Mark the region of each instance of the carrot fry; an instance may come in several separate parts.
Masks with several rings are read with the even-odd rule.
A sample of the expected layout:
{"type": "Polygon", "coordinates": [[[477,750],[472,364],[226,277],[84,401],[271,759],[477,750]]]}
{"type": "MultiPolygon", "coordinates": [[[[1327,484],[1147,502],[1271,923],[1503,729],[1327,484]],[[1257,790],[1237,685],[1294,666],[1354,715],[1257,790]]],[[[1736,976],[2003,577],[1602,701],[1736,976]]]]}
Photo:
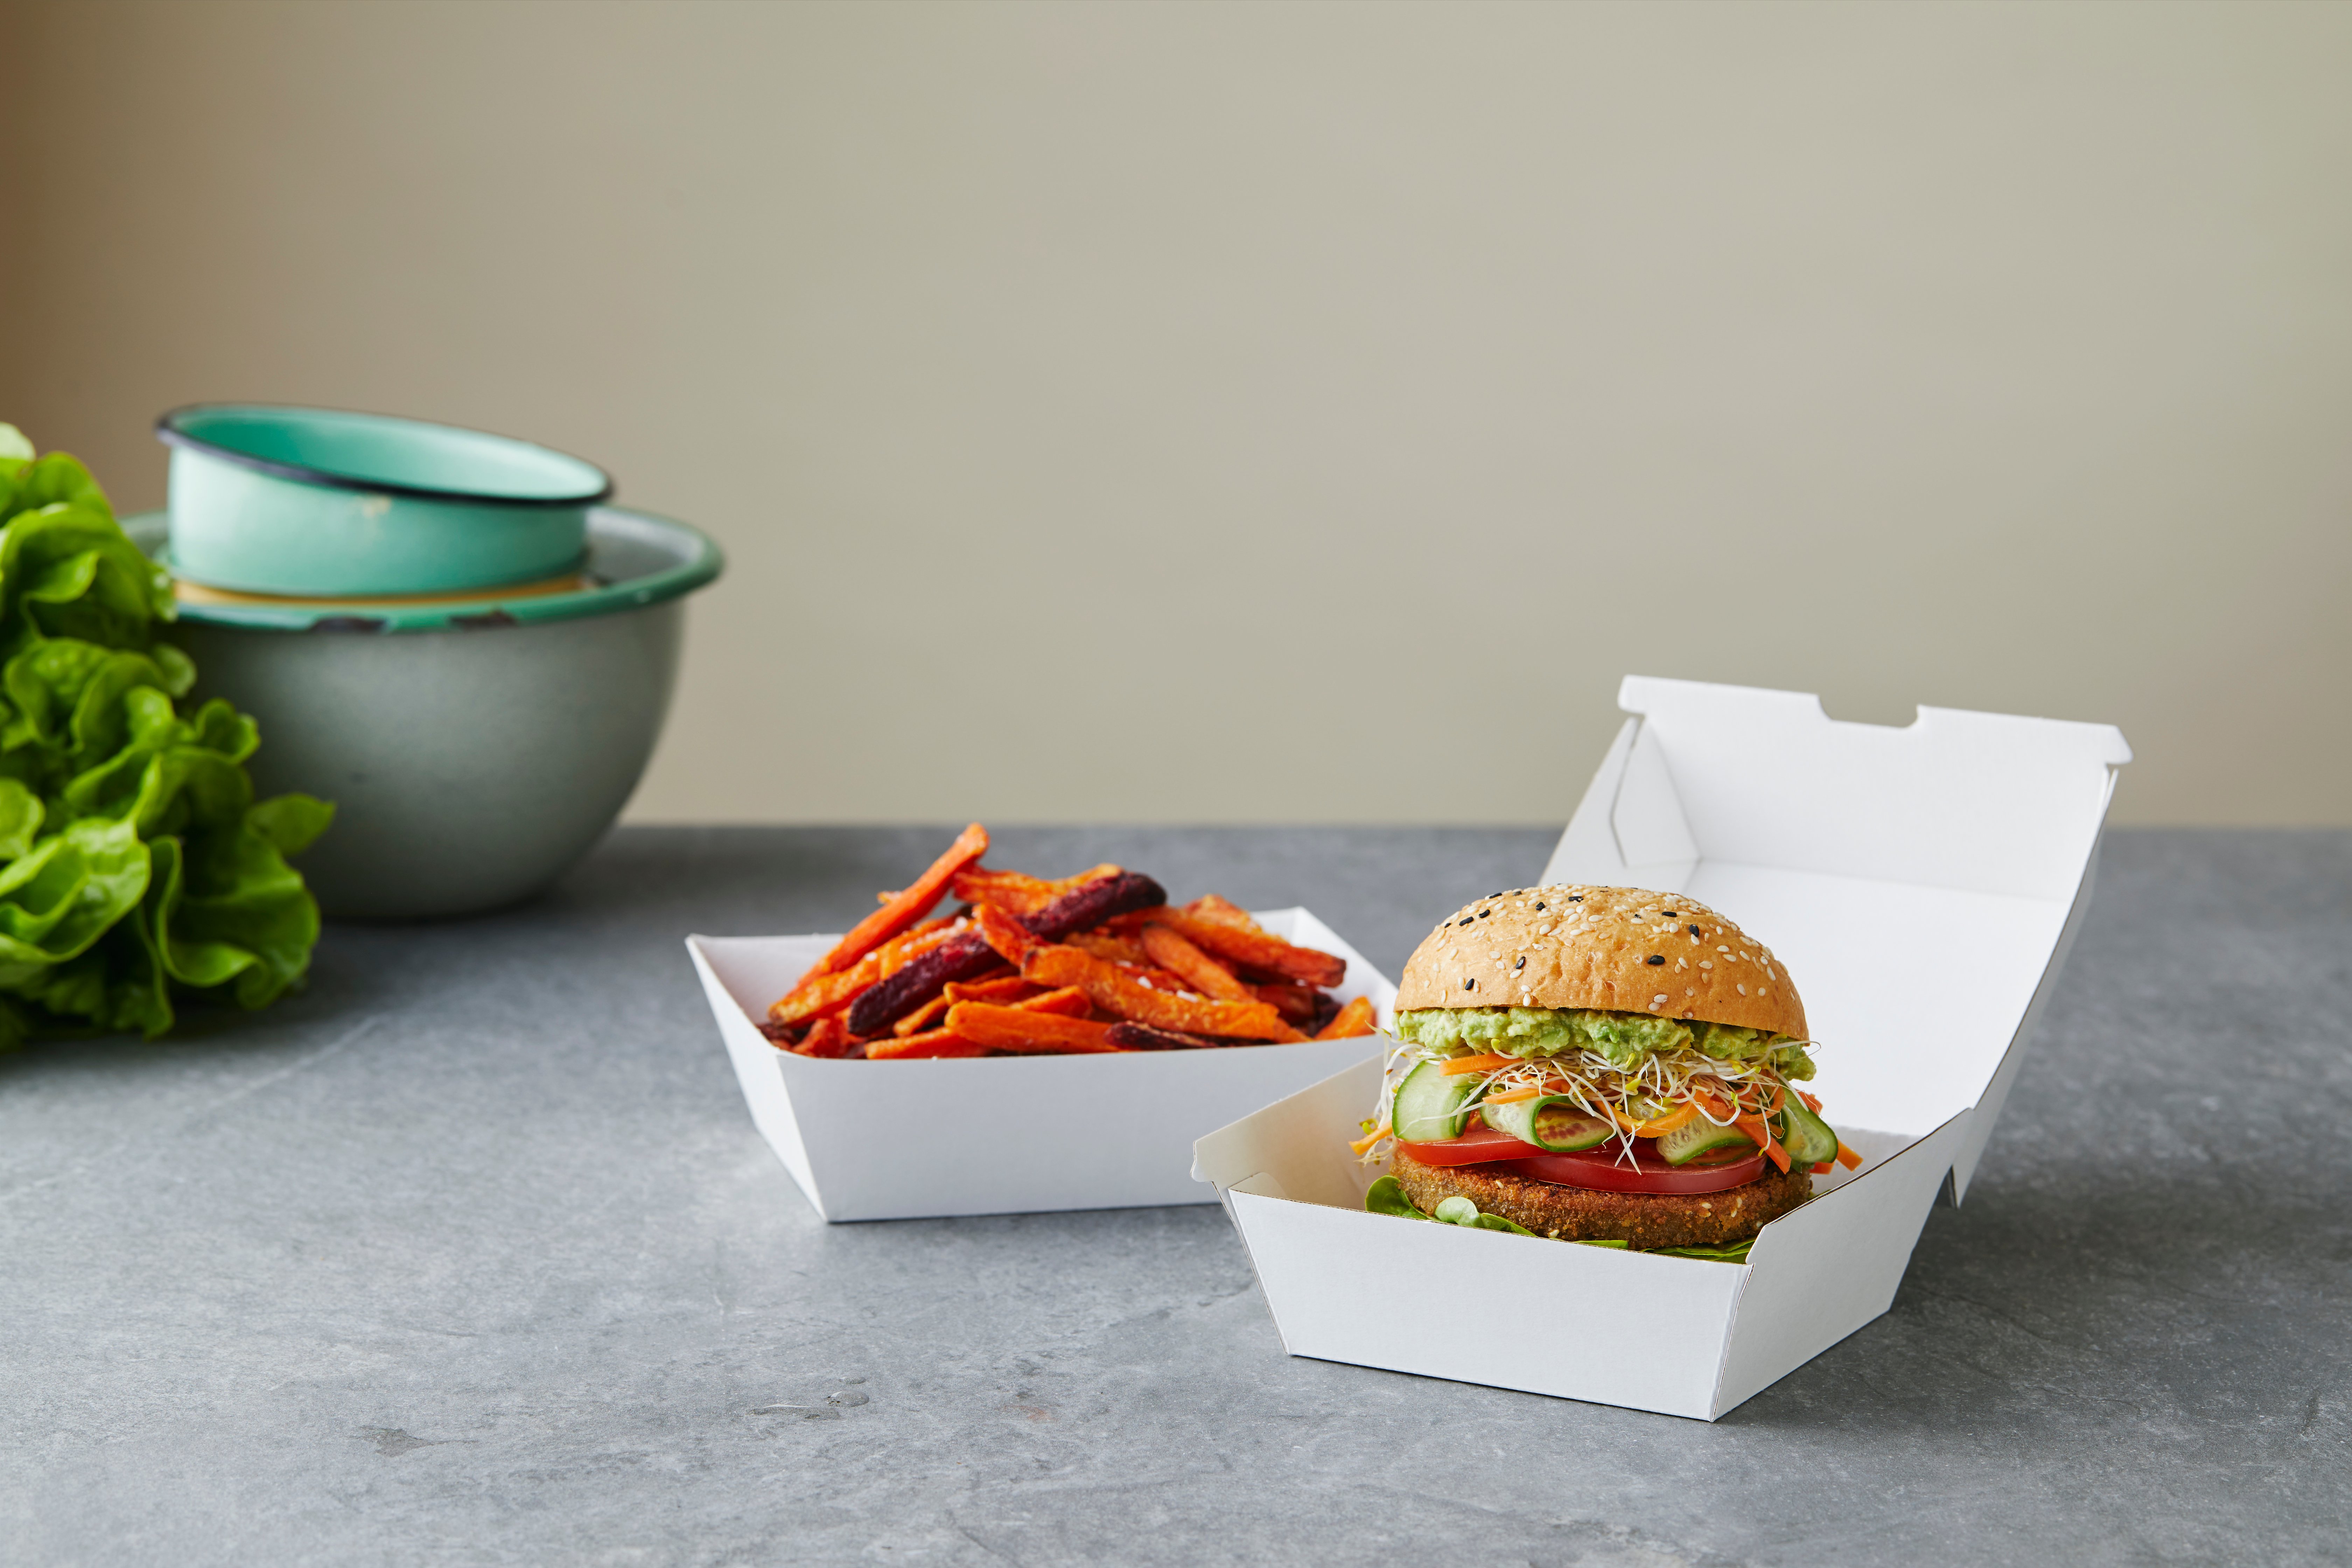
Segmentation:
{"type": "Polygon", "coordinates": [[[956,839],[950,848],[909,886],[858,923],[813,968],[811,974],[832,973],[850,967],[867,953],[921,920],[938,901],[957,872],[982,857],[989,843],[984,826],[973,822],[956,839]]]}
{"type": "Polygon", "coordinates": [[[1029,979],[1055,986],[1078,985],[1104,1011],[1147,1025],[1196,1034],[1291,1041],[1304,1037],[1283,1022],[1276,1011],[1263,1003],[1239,1003],[1185,999],[1138,983],[1114,965],[1072,946],[1045,943],[1032,950],[1023,962],[1023,972],[1029,979]]]}
{"type": "Polygon", "coordinates": [[[1346,963],[1334,955],[1296,945],[1263,931],[1242,928],[1172,908],[1154,917],[1202,949],[1221,957],[1313,985],[1333,987],[1344,981],[1346,963]]]}
{"type": "Polygon", "coordinates": [[[971,1040],[993,1048],[1025,1054],[1108,1053],[1118,1049],[1106,1039],[1110,1026],[1052,1013],[979,1003],[959,1003],[949,1014],[949,1030],[971,1040]]]}
{"type": "Polygon", "coordinates": [[[1193,990],[1216,1000],[1243,1003],[1264,999],[1233,975],[1230,970],[1177,931],[1159,921],[1144,925],[1139,945],[1150,962],[1181,976],[1193,990]]]}
{"type": "Polygon", "coordinates": [[[1045,880],[1010,871],[992,871],[975,865],[957,873],[950,885],[953,897],[976,905],[994,905],[1020,917],[1038,912],[1063,896],[1086,884],[1121,874],[1123,868],[1107,863],[1066,879],[1045,880]]]}
{"type": "Polygon", "coordinates": [[[1850,1170],[1856,1169],[1863,1161],[1863,1156],[1841,1140],[1836,1156],[1836,1162],[1850,1170]]]}
{"type": "Polygon", "coordinates": [[[1483,1054],[1453,1058],[1440,1063],[1441,1075],[1449,1076],[1510,1066],[1516,1058],[1496,1054],[1483,1054]]]}
{"type": "Polygon", "coordinates": [[[1357,997],[1343,1005],[1331,1022],[1314,1037],[1318,1039],[1337,1039],[1356,1037],[1375,1033],[1376,1012],[1369,998],[1357,997]]]}
{"type": "Polygon", "coordinates": [[[950,1026],[904,1037],[893,1037],[870,1043],[867,1047],[867,1059],[901,1059],[982,1057],[991,1054],[990,1047],[963,1037],[950,1026]]]}

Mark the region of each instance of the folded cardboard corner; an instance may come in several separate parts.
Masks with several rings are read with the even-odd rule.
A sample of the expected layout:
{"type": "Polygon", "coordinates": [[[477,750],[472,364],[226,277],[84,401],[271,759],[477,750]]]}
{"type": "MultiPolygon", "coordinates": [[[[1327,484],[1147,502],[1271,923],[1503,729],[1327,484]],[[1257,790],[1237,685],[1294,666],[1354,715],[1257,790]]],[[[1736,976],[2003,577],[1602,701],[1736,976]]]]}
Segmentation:
{"type": "Polygon", "coordinates": [[[1710,904],[1775,951],[1804,994],[1825,1114],[1865,1159],[1857,1171],[1817,1178],[1817,1197],[1762,1229],[1744,1266],[1597,1248],[1363,1213],[1362,1192],[1375,1175],[1345,1148],[1377,1094],[1381,1067],[1360,1063],[1200,1140],[1195,1166],[1224,1199],[1291,1353],[1702,1418],[1717,1418],[1886,1310],[1937,1194],[1964,1196],[2037,1018],[2087,907],[2105,809],[2128,750],[2113,727],[1931,709],[1903,728],[1832,721],[1811,695],[1629,677],[1620,693],[1628,718],[1538,880],[1654,888],[1710,904]],[[1495,1321],[1495,1300],[1545,1302],[1559,1327],[1465,1335],[1461,1323],[1495,1321]]]}

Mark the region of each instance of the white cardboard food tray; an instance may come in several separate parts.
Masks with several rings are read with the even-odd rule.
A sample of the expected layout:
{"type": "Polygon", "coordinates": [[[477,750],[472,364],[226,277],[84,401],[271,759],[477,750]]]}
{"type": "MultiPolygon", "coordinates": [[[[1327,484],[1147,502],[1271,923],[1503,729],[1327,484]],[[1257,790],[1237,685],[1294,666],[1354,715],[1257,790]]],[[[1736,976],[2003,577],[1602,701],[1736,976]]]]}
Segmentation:
{"type": "Polygon", "coordinates": [[[1936,1195],[1963,1196],[2088,900],[2105,809],[2128,749],[2114,727],[1924,708],[1906,728],[1832,721],[1811,695],[1633,677],[1620,690],[1626,721],[1538,880],[1657,888],[1706,902],[1775,951],[1804,996],[1826,1117],[1865,1159],[1856,1173],[1816,1177],[1816,1198],[1763,1228],[1745,1266],[1644,1255],[1363,1213],[1360,1196],[1380,1171],[1358,1163],[1345,1146],[1374,1100],[1381,1067],[1362,1063],[1201,1139],[1196,1165],[1227,1204],[1289,1353],[1714,1420],[1887,1310],[1936,1195]]]}
{"type": "MultiPolygon", "coordinates": [[[[813,1059],[776,1048],[755,1023],[838,939],[833,936],[717,938],[693,935],[687,942],[756,1126],[821,1216],[832,1222],[1207,1203],[1213,1200],[1191,1173],[1194,1142],[1202,1132],[1384,1050],[1385,1037],[1204,1050],[1104,1055],[882,1061],[813,1059]],[[1018,1130],[981,1142],[922,1132],[961,1128],[1018,1130]]],[[[1342,1000],[1369,996],[1383,1028],[1391,1024],[1395,987],[1308,910],[1293,908],[1255,916],[1272,933],[1346,959],[1346,982],[1332,993],[1342,1000]]]]}

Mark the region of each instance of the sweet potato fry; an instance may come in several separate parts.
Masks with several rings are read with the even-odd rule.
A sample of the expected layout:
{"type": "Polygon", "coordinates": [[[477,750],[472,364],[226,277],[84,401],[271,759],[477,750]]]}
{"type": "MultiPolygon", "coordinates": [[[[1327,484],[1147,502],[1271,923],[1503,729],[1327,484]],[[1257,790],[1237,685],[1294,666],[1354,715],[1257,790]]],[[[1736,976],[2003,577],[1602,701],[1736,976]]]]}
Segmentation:
{"type": "Polygon", "coordinates": [[[1293,944],[1261,931],[1248,930],[1172,908],[1158,918],[1163,923],[1204,950],[1221,957],[1318,986],[1336,986],[1345,979],[1345,963],[1334,955],[1293,944]]]}
{"type": "Polygon", "coordinates": [[[1021,1002],[1011,1004],[1016,1010],[1054,1014],[1084,1019],[1093,1012],[1091,1001],[1080,987],[1071,986],[1044,993],[1021,1002]]]}
{"type": "Polygon", "coordinates": [[[949,1030],[992,1048],[1025,1054],[1100,1053],[1117,1050],[1107,1039],[1110,1026],[1045,1011],[978,1003],[960,1003],[949,1012],[949,1030]]]}
{"type": "Polygon", "coordinates": [[[868,1043],[866,1053],[868,1059],[900,1059],[983,1057],[991,1054],[990,1047],[965,1037],[950,1026],[902,1037],[897,1037],[868,1043]]]}
{"type": "Polygon", "coordinates": [[[1113,963],[1070,946],[1045,943],[1034,949],[1023,962],[1023,974],[1034,981],[1057,987],[1076,985],[1083,989],[1097,1006],[1116,1016],[1159,1027],[1199,1034],[1291,1041],[1304,1037],[1283,1022],[1273,1008],[1264,1004],[1193,1000],[1172,995],[1132,979],[1113,963]]]}
{"type": "Polygon", "coordinates": [[[958,873],[950,884],[953,897],[976,905],[993,905],[1017,916],[1032,915],[1087,883],[1119,875],[1124,868],[1105,863],[1069,878],[1045,880],[1010,871],[995,871],[974,866],[958,873]]]}
{"type": "Polygon", "coordinates": [[[894,1037],[905,1037],[940,1026],[946,1012],[951,1004],[950,998],[942,994],[899,1019],[890,1026],[894,1037]]]}
{"type": "Polygon", "coordinates": [[[1019,975],[1017,972],[999,977],[985,978],[975,982],[950,984],[944,989],[943,994],[950,1001],[978,1001],[1011,1005],[1037,994],[1041,988],[1019,975]]]}
{"type": "Polygon", "coordinates": [[[977,930],[982,940],[999,958],[1016,966],[1020,965],[1031,951],[1040,944],[1039,939],[1016,917],[996,907],[982,905],[976,915],[977,930]]]}
{"type": "Polygon", "coordinates": [[[848,970],[803,979],[793,990],[770,1006],[769,1022],[780,1026],[794,1026],[832,1015],[852,1005],[856,999],[881,978],[881,957],[871,953],[848,970]]]}
{"type": "Polygon", "coordinates": [[[1314,988],[1286,982],[1273,982],[1249,987],[1253,996],[1272,1005],[1294,1025],[1304,1026],[1315,1017],[1320,1009],[1321,993],[1314,988]]]}
{"type": "Polygon", "coordinates": [[[1373,1034],[1375,1030],[1375,1013],[1372,1004],[1368,998],[1357,997],[1344,1004],[1329,1024],[1313,1037],[1319,1039],[1334,1039],[1349,1038],[1373,1034]]]}
{"type": "Polygon", "coordinates": [[[1156,921],[1143,927],[1139,945],[1154,963],[1182,977],[1192,989],[1213,999],[1233,1002],[1246,1002],[1260,999],[1232,974],[1231,971],[1177,931],[1156,921]]]}
{"type": "Polygon", "coordinates": [[[805,1056],[835,1058],[846,1056],[853,1042],[840,1017],[836,1015],[818,1019],[794,1050],[805,1056]]]}
{"type": "Polygon", "coordinates": [[[1121,1050],[1160,1050],[1222,1047],[1233,1046],[1234,1041],[1184,1033],[1123,1020],[1110,1026],[1108,1039],[1121,1050]]]}
{"type": "Polygon", "coordinates": [[[1212,921],[1243,930],[1264,934],[1264,928],[1244,910],[1216,894],[1206,894],[1183,907],[1185,911],[1198,918],[1212,921]]]}
{"type": "Polygon", "coordinates": [[[812,969],[812,975],[842,971],[921,920],[939,900],[957,872],[980,858],[987,849],[988,837],[983,826],[973,822],[957,838],[947,852],[905,889],[858,923],[812,969]]]}
{"type": "Polygon", "coordinates": [[[1140,943],[1127,936],[1106,930],[1075,932],[1062,939],[1067,944],[1078,947],[1098,957],[1142,967],[1150,966],[1152,961],[1140,943]]]}

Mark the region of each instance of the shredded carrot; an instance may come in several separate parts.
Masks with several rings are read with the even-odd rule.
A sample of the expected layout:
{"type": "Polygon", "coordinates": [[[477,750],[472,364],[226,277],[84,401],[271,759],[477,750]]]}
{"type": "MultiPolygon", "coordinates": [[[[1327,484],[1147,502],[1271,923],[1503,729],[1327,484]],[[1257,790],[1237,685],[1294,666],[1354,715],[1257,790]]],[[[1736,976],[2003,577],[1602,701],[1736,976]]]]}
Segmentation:
{"type": "Polygon", "coordinates": [[[1863,1161],[1863,1156],[1847,1145],[1841,1139],[1836,1157],[1837,1163],[1843,1165],[1850,1170],[1857,1168],[1863,1161]]]}
{"type": "Polygon", "coordinates": [[[1811,1110],[1818,1115],[1822,1102],[1816,1097],[1805,1091],[1798,1090],[1798,1094],[1811,1110]]]}
{"type": "Polygon", "coordinates": [[[1833,1168],[1833,1162],[1820,1162],[1812,1165],[1811,1172],[1815,1174],[1825,1174],[1833,1168]]]}
{"type": "Polygon", "coordinates": [[[1486,1096],[1481,1103],[1494,1105],[1511,1103],[1538,1098],[1546,1092],[1542,1088],[1526,1087],[1486,1096]]]}
{"type": "Polygon", "coordinates": [[[1352,1142],[1349,1146],[1354,1152],[1360,1155],[1380,1141],[1391,1135],[1391,1126],[1384,1121],[1380,1126],[1363,1139],[1352,1142]]]}
{"type": "Polygon", "coordinates": [[[1449,1059],[1439,1064],[1442,1075],[1450,1076],[1511,1066],[1516,1058],[1495,1054],[1484,1054],[1449,1059]]]}
{"type": "Polygon", "coordinates": [[[1784,1173],[1790,1169],[1790,1161],[1787,1152],[1773,1136],[1768,1122],[1762,1115],[1749,1114],[1740,1118],[1734,1125],[1758,1143],[1766,1156],[1784,1173]]]}
{"type": "Polygon", "coordinates": [[[1699,1115],[1698,1108],[1695,1102],[1686,1102],[1680,1108],[1665,1116],[1643,1123],[1634,1129],[1636,1136],[1656,1138],[1681,1127],[1699,1115]]]}

